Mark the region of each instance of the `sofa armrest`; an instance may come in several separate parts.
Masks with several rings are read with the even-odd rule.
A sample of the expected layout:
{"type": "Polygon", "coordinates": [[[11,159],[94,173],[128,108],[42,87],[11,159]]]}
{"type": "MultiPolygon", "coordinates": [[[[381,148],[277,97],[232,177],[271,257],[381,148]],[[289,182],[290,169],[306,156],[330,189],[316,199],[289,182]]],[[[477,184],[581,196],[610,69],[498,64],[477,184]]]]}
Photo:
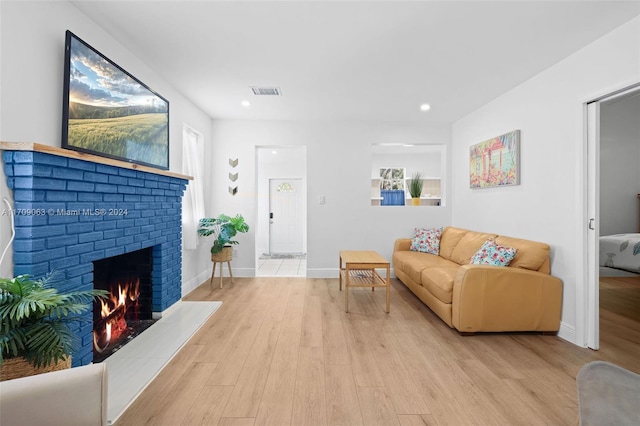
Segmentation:
{"type": "Polygon", "coordinates": [[[107,426],[107,407],[108,377],[106,363],[94,364],[5,381],[0,384],[0,425],[50,425],[83,426],[88,425],[107,426]]]}
{"type": "Polygon", "coordinates": [[[452,317],[452,325],[461,332],[494,331],[558,331],[560,324],[562,301],[562,281],[556,277],[543,273],[519,268],[501,267],[486,265],[462,265],[459,270],[453,284],[452,317]]]}
{"type": "Polygon", "coordinates": [[[394,252],[399,251],[410,251],[411,239],[407,238],[396,239],[394,246],[394,252]]]}

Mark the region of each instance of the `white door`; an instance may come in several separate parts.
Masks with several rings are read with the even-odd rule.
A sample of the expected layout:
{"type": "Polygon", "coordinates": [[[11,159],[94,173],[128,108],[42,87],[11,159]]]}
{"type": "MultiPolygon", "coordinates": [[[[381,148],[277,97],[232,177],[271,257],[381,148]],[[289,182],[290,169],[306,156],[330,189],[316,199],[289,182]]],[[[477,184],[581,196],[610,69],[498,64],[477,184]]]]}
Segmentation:
{"type": "Polygon", "coordinates": [[[302,210],[303,194],[302,179],[269,179],[269,249],[270,253],[303,253],[303,223],[302,210]]]}

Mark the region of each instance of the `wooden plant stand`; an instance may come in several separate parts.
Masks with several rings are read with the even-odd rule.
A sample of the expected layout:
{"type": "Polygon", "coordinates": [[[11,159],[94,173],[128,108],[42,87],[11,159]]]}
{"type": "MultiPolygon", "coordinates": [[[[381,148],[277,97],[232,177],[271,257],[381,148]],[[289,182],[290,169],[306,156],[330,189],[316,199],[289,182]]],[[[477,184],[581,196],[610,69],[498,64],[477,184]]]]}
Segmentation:
{"type": "Polygon", "coordinates": [[[223,263],[226,262],[229,270],[230,278],[231,283],[233,284],[233,278],[232,271],[230,263],[232,259],[232,247],[225,247],[219,252],[211,255],[211,259],[213,263],[213,268],[210,283],[213,288],[213,281],[215,274],[216,266],[219,262],[220,266],[220,288],[222,288],[223,282],[223,263]]]}

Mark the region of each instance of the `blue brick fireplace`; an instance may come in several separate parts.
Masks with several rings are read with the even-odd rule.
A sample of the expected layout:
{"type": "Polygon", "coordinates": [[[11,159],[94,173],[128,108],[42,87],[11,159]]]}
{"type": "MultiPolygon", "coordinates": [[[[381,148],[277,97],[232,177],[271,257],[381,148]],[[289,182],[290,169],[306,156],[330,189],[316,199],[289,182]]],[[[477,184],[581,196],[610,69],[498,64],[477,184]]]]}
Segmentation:
{"type": "MultiPolygon", "coordinates": [[[[38,277],[55,270],[65,278],[61,291],[93,289],[93,261],[152,247],[152,298],[153,312],[160,313],[181,299],[181,226],[182,196],[189,180],[167,174],[161,174],[42,152],[4,150],[3,155],[4,167],[8,186],[13,192],[14,200],[15,238],[13,243],[15,275],[26,274],[38,277]]],[[[80,337],[81,346],[72,356],[74,366],[89,364],[93,358],[92,312],[88,312],[85,321],[73,331],[80,337]]]]}

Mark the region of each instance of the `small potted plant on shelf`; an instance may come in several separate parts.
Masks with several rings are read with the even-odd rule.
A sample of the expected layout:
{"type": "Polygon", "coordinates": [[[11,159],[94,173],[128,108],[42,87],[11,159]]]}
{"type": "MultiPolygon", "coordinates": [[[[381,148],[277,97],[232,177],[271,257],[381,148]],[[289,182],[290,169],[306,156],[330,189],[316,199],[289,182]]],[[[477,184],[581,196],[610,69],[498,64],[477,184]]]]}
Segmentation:
{"type": "Polygon", "coordinates": [[[217,262],[230,261],[232,257],[232,244],[238,244],[238,242],[232,239],[239,233],[245,233],[249,230],[249,226],[245,221],[242,215],[238,214],[233,217],[224,214],[220,214],[217,218],[206,218],[200,219],[198,233],[201,236],[207,236],[214,235],[215,239],[211,248],[212,261],[217,262]]]}
{"type": "Polygon", "coordinates": [[[424,183],[422,179],[422,174],[419,172],[415,172],[409,181],[409,192],[412,199],[411,204],[415,206],[420,206],[420,199],[422,192],[424,183]]]}
{"type": "Polygon", "coordinates": [[[55,286],[59,281],[58,274],[50,273],[39,279],[34,279],[28,275],[21,275],[14,278],[0,278],[0,381],[12,379],[70,367],[71,356],[78,339],[69,327],[71,322],[82,321],[79,315],[91,309],[94,298],[106,296],[107,292],[103,290],[74,291],[63,293],[58,291],[55,286]]]}

